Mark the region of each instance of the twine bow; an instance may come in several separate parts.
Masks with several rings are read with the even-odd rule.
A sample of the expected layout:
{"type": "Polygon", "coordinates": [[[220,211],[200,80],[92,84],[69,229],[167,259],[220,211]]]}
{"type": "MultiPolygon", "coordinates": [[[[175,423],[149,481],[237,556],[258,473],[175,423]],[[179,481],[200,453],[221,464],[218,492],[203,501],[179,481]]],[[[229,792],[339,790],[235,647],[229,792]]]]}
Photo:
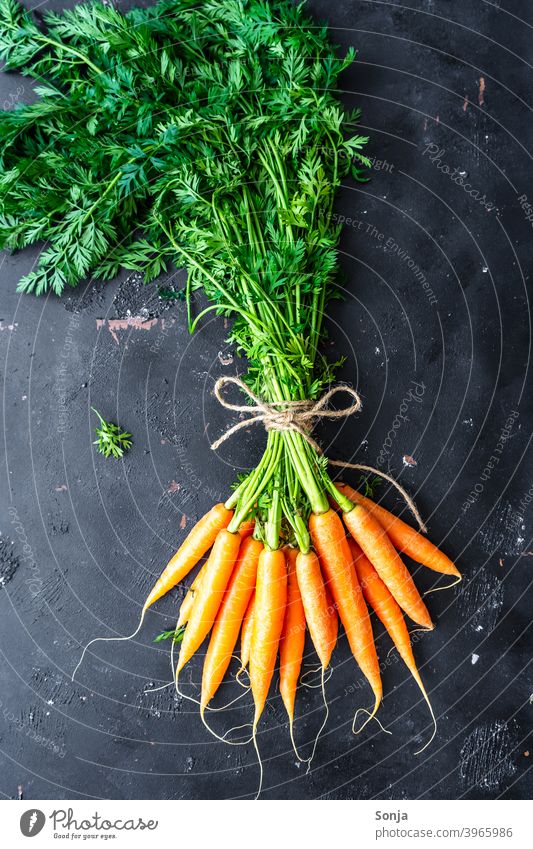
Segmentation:
{"type": "Polygon", "coordinates": [[[251,418],[246,419],[229,428],[224,434],[211,445],[211,450],[216,450],[229,438],[243,428],[260,423],[264,425],[265,430],[289,431],[299,433],[320,455],[322,452],[320,446],[310,435],[316,418],[341,418],[351,415],[359,410],[362,405],[360,397],[354,389],[344,384],[340,384],[330,389],[317,401],[295,401],[289,400],[266,402],[260,398],[239,378],[227,376],[217,379],[214,388],[215,397],[224,408],[235,411],[248,414],[251,418]],[[235,385],[254,402],[254,405],[241,405],[228,402],[222,394],[223,388],[230,384],[235,385]],[[326,408],[331,398],[342,392],[351,395],[354,400],[352,404],[339,410],[331,410],[326,408]]]}
{"type": "MultiPolygon", "coordinates": [[[[362,403],[360,396],[353,388],[345,384],[338,384],[326,392],[316,401],[303,400],[299,401],[285,400],[274,402],[267,402],[257,396],[239,377],[225,376],[217,380],[214,387],[215,397],[225,409],[247,414],[248,418],[241,421],[231,427],[211,445],[211,450],[216,450],[228,439],[242,429],[254,424],[262,424],[267,431],[288,431],[298,433],[322,456],[324,452],[310,434],[317,418],[339,419],[352,415],[361,409],[362,403]],[[230,384],[236,386],[253,401],[253,405],[247,404],[234,404],[226,400],[222,393],[224,387],[230,384]],[[353,396],[353,403],[340,409],[332,410],[327,408],[329,401],[340,392],[353,396]]],[[[388,481],[400,493],[416,519],[421,531],[426,533],[427,529],[413,500],[399,483],[381,470],[366,465],[328,459],[329,464],[337,467],[371,472],[388,481]]]]}

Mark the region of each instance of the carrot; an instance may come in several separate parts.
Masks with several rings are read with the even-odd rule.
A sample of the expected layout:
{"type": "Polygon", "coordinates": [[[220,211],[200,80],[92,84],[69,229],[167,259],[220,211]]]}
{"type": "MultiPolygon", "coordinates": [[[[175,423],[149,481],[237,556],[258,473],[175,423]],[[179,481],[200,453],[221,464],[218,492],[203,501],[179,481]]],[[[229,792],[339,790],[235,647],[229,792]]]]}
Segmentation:
{"type": "Polygon", "coordinates": [[[255,707],[253,726],[254,734],[265,704],[273,674],[284,620],[287,597],[287,572],[285,555],[282,549],[272,550],[265,547],[259,559],[249,663],[250,681],[255,707]]]}
{"type": "Polygon", "coordinates": [[[203,667],[202,686],[200,710],[203,711],[218,689],[231,660],[232,654],[237,641],[243,618],[255,587],[258,561],[263,547],[261,542],[248,536],[240,546],[238,559],[214,625],[203,667]]]}
{"type": "Polygon", "coordinates": [[[384,508],[364,496],[346,484],[338,484],[337,489],[352,501],[365,507],[378,521],[387,533],[391,541],[398,551],[402,552],[415,561],[439,573],[451,575],[461,578],[461,574],[453,563],[442,551],[423,535],[384,508]]]}
{"type": "Polygon", "coordinates": [[[155,602],[181,581],[206,553],[214,543],[218,533],[228,525],[233,516],[233,511],[226,508],[223,503],[219,503],[200,519],[193,528],[174,556],[173,556],[150,592],[143,606],[143,614],[155,602]]]}
{"type": "MultiPolygon", "coordinates": [[[[193,605],[201,586],[203,570],[200,571],[193,582],[180,607],[179,616],[176,627],[176,629],[186,624],[188,620],[193,605]]],[[[252,535],[254,530],[255,524],[255,520],[250,520],[241,524],[238,531],[243,540],[252,535]]]]}
{"type": "Polygon", "coordinates": [[[199,592],[203,578],[203,566],[195,578],[190,588],[182,601],[179,611],[179,615],[176,626],[176,630],[187,623],[195,601],[199,592]]]}
{"type": "Polygon", "coordinates": [[[402,611],[385,584],[359,546],[354,540],[350,539],[349,542],[355,568],[365,599],[383,624],[394,643],[400,656],[413,676],[420,689],[429,708],[436,728],[435,717],[425,688],[417,667],[413,652],[409,632],[402,611]]]}
{"type": "Polygon", "coordinates": [[[191,612],[181,645],[176,672],[176,676],[200,646],[212,627],[236,562],[242,540],[239,534],[222,529],[218,533],[208,560],[204,568],[205,572],[200,591],[191,612]]]}
{"type": "Polygon", "coordinates": [[[376,519],[361,505],[357,505],[351,510],[343,514],[344,523],[394,597],[402,609],[416,622],[425,628],[432,629],[433,625],[428,611],[418,591],[410,574],[390,540],[386,532],[376,519]]]}
{"type": "Polygon", "coordinates": [[[309,527],[313,544],[317,552],[341,620],[344,626],[351,649],[355,659],[371,686],[375,697],[374,707],[371,717],[375,714],[381,701],[383,691],[378,661],[369,614],[366,606],[352,561],[352,556],[341,520],[334,510],[330,509],[326,512],[321,514],[312,513],[309,522],[309,527]]]}
{"type": "Polygon", "coordinates": [[[328,596],[327,588],[324,583],[318,557],[311,549],[308,553],[299,552],[296,561],[296,571],[306,619],[312,641],[321,663],[323,670],[328,666],[337,639],[338,623],[338,617],[334,604],[328,596]]]}
{"type": "Polygon", "coordinates": [[[241,671],[245,669],[249,662],[251,640],[253,628],[253,620],[255,604],[255,589],[250,599],[243,621],[241,632],[241,671]]]}
{"type": "Polygon", "coordinates": [[[280,693],[288,715],[292,735],[292,728],[294,717],[294,709],[297,685],[302,662],[305,640],[306,620],[298,583],[296,571],[297,549],[288,547],[284,549],[286,557],[288,573],[287,602],[282,634],[280,644],[280,693]]]}
{"type": "Polygon", "coordinates": [[[238,531],[243,539],[244,539],[253,534],[255,527],[255,520],[251,519],[245,521],[239,526],[238,531]]]}

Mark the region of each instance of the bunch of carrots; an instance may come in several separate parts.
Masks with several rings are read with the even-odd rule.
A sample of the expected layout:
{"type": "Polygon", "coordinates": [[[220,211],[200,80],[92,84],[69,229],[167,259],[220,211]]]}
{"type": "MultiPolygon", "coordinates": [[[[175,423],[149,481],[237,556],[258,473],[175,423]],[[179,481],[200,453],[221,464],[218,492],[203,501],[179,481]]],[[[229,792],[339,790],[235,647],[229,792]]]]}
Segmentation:
{"type": "Polygon", "coordinates": [[[188,575],[209,551],[209,555],[181,603],[175,632],[182,637],[175,673],[177,686],[180,672],[211,634],[203,665],[200,706],[201,717],[221,685],[240,639],[241,672],[247,668],[255,708],[252,726],[253,739],[268,696],[279,654],[279,689],[288,717],[292,742],[296,695],[302,664],[307,628],[324,676],[337,641],[340,619],[354,658],[371,687],[375,701],[369,717],[374,716],[382,700],[383,688],[369,611],[376,612],[434,714],[416,664],[404,613],[422,629],[433,629],[430,614],[399,554],[403,554],[436,572],[461,580],[461,575],[450,559],[421,533],[345,483],[332,487],[331,507],[309,516],[309,545],[302,547],[283,545],[273,548],[259,538],[253,517],[240,523],[233,508],[235,497],[216,505],[196,523],[153,587],[144,604],[139,630],[147,610],[188,575]]]}
{"type": "Polygon", "coordinates": [[[337,486],[311,430],[330,400],[338,363],[330,363],[324,343],[326,310],[331,298],[340,296],[338,249],[342,231],[334,213],[335,196],[346,179],[364,180],[371,163],[363,152],[368,139],[359,133],[360,109],[345,110],[339,100],[340,76],[355,60],[352,48],[342,58],[324,26],[317,26],[292,0],[160,0],[154,5],[124,12],[94,0],[60,13],[48,12],[39,23],[17,0],[0,0],[0,54],[7,66],[39,80],[35,101],[0,114],[0,246],[18,251],[42,239],[46,244],[33,271],[19,282],[20,291],[58,293],[88,277],[114,278],[122,267],[142,272],[147,283],[172,267],[186,267],[188,280],[183,291],[190,333],[211,312],[231,320],[228,340],[249,365],[239,385],[264,413],[248,421],[266,424],[266,446],[258,465],[239,480],[227,502],[216,506],[194,527],[145,600],[143,614],[211,552],[183,602],[179,615],[180,645],[175,681],[211,631],[204,667],[200,708],[202,716],[220,685],[241,634],[241,663],[248,673],[255,706],[253,736],[262,715],[279,653],[281,693],[291,725],[307,627],[324,671],[329,665],[341,621],[356,661],[373,689],[372,717],[382,700],[382,683],[368,608],[375,610],[425,696],[403,614],[425,629],[433,628],[430,615],[401,557],[402,553],[435,571],[461,578],[453,563],[422,535],[346,485],[337,486]]]}

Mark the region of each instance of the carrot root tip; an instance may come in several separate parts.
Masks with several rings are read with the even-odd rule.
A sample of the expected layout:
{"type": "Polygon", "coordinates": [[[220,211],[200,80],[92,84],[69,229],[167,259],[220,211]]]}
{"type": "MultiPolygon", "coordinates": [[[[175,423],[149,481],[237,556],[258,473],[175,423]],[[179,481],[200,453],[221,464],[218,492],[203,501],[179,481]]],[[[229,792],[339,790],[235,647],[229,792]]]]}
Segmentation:
{"type": "Polygon", "coordinates": [[[259,771],[259,783],[257,792],[253,800],[256,801],[259,799],[262,789],[263,781],[263,765],[258,746],[257,741],[257,727],[258,717],[254,718],[253,727],[252,738],[258,761],[259,771]]]}
{"type": "Polygon", "coordinates": [[[371,713],[367,708],[358,708],[355,713],[352,724],[352,731],[354,735],[359,735],[371,720],[375,720],[378,724],[383,732],[392,736],[392,732],[385,728],[376,715],[380,702],[376,699],[375,705],[371,713]],[[367,718],[358,730],[355,729],[357,718],[360,713],[366,714],[367,718]]]}
{"type": "Polygon", "coordinates": [[[329,707],[326,696],[325,688],[325,684],[332,674],[332,669],[330,668],[331,672],[327,680],[325,677],[326,668],[322,666],[321,685],[322,695],[325,708],[325,716],[316,736],[311,754],[308,760],[306,775],[311,771],[311,764],[314,758],[319,739],[327,723],[329,716],[329,707]]]}
{"type": "Polygon", "coordinates": [[[458,585],[463,580],[463,576],[459,573],[453,581],[446,585],[441,587],[435,587],[428,590],[424,593],[424,597],[430,594],[441,591],[445,591],[450,589],[458,585]]]}
{"type": "Polygon", "coordinates": [[[206,720],[204,708],[201,705],[200,710],[200,715],[202,723],[212,736],[216,738],[219,741],[228,745],[237,746],[247,745],[252,741],[252,737],[243,741],[236,741],[228,740],[227,737],[231,732],[240,730],[244,728],[251,727],[251,723],[247,723],[237,726],[235,726],[227,730],[222,736],[217,734],[209,725],[206,720]]]}
{"type": "Polygon", "coordinates": [[[146,611],[146,606],[142,611],[141,617],[138,625],[135,631],[128,636],[115,637],[111,638],[98,637],[91,640],[86,644],[82,652],[82,654],[78,662],[71,675],[71,681],[73,682],[75,676],[83,661],[88,648],[93,644],[97,642],[105,642],[128,641],[134,638],[139,632],[143,624],[146,611]]]}

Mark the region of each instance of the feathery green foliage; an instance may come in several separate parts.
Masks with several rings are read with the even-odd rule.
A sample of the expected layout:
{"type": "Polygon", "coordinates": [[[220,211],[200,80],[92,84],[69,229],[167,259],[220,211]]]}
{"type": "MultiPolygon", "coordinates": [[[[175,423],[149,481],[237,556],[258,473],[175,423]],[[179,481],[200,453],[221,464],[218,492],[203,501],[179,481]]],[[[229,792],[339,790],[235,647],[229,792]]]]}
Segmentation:
{"type": "Polygon", "coordinates": [[[88,277],[113,278],[121,268],[139,270],[149,282],[174,265],[188,268],[186,296],[191,332],[210,310],[234,318],[230,338],[249,361],[248,384],[264,398],[316,398],[331,380],[336,366],[318,354],[324,308],[336,293],[338,228],[332,218],[334,193],[350,169],[356,178],[370,163],[362,152],[367,139],[355,131],[360,112],[345,113],[337,97],[339,74],[354,60],[353,50],[340,59],[323,26],[316,26],[299,7],[286,0],[162,0],[152,7],[123,13],[96,1],[61,13],[45,12],[42,26],[15,0],[0,0],[0,55],[11,68],[36,79],[37,102],[0,114],[0,247],[16,250],[37,242],[46,242],[35,268],[18,283],[20,292],[58,293],[88,277]],[[211,304],[194,318],[191,291],[202,288],[211,304]]]}
{"type": "Polygon", "coordinates": [[[92,443],[97,445],[97,450],[107,458],[112,456],[116,459],[121,458],[124,454],[132,445],[131,435],[133,434],[123,431],[121,427],[111,422],[107,422],[95,408],[91,408],[98,418],[100,422],[100,426],[94,429],[98,438],[92,443]]]}

